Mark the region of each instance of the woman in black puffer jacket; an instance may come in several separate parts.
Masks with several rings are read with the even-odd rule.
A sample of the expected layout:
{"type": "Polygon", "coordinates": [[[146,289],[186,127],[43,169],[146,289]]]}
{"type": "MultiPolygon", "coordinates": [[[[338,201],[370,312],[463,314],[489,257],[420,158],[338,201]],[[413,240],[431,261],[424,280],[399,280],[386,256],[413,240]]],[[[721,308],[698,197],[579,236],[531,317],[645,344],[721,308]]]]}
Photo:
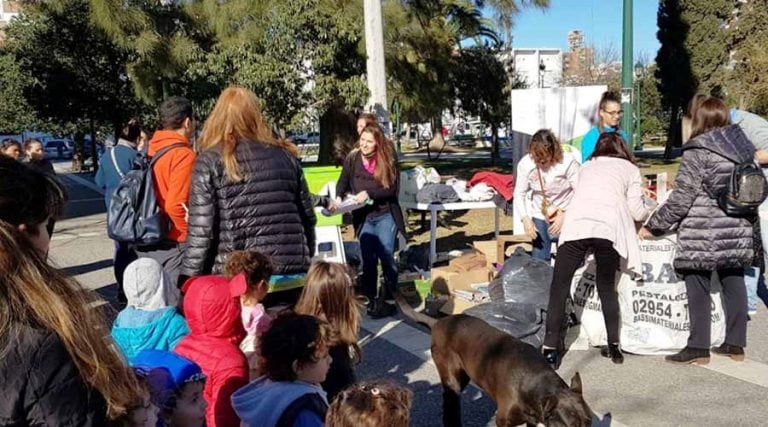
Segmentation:
{"type": "Polygon", "coordinates": [[[197,159],[192,179],[189,208],[189,228],[180,281],[189,276],[221,273],[226,255],[237,250],[255,250],[269,256],[273,261],[276,275],[304,273],[308,270],[315,245],[315,216],[312,200],[294,146],[275,139],[262,117],[255,93],[243,88],[230,87],[222,93],[205,124],[200,142],[202,152],[197,159]]]}
{"type": "Polygon", "coordinates": [[[675,188],[668,199],[648,221],[647,226],[639,232],[641,238],[662,234],[677,225],[679,247],[674,262],[675,270],[683,276],[686,286],[690,319],[690,333],[686,347],[677,354],[666,356],[667,361],[682,363],[708,363],[710,354],[711,304],[710,290],[712,273],[716,271],[722,285],[726,326],[725,343],[711,351],[743,361],[747,324],[747,301],[743,269],[751,264],[754,256],[753,229],[749,219],[727,216],[713,196],[719,194],[728,184],[734,167],[738,164],[754,161],[755,147],[737,125],[729,126],[729,112],[724,103],[716,98],[709,98],[698,104],[692,114],[692,139],[683,146],[683,159],[675,181],[675,188]]]}

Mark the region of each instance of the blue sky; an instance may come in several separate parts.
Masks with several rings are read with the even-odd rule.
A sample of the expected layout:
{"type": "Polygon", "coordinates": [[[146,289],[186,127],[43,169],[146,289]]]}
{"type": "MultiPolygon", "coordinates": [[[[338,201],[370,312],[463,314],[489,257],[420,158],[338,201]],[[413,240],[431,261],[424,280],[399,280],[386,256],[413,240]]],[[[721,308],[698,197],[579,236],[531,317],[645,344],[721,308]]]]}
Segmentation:
{"type": "MultiPolygon", "coordinates": [[[[571,29],[580,29],[585,35],[585,42],[601,47],[612,43],[617,52],[621,53],[622,35],[622,0],[551,0],[550,8],[544,11],[532,8],[526,8],[516,17],[513,30],[514,38],[514,47],[525,48],[559,48],[564,51],[568,50],[567,35],[571,29]]],[[[659,46],[656,36],[656,15],[659,1],[655,0],[634,0],[634,57],[644,52],[649,60],[653,61],[659,46]]]]}

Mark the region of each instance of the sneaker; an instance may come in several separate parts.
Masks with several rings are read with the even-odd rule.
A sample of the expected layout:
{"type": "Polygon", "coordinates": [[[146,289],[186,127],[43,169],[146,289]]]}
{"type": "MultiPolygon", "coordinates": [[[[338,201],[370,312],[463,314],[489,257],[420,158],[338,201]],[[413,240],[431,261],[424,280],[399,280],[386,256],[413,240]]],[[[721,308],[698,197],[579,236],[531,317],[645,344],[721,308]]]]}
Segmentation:
{"type": "Polygon", "coordinates": [[[744,351],[743,347],[736,346],[723,343],[721,346],[712,348],[711,351],[716,354],[729,357],[733,360],[738,362],[744,361],[745,357],[744,351]]]}
{"type": "Polygon", "coordinates": [[[694,363],[702,365],[708,364],[710,360],[710,353],[708,349],[699,349],[686,347],[676,354],[665,356],[665,360],[674,363],[689,364],[694,363]]]}

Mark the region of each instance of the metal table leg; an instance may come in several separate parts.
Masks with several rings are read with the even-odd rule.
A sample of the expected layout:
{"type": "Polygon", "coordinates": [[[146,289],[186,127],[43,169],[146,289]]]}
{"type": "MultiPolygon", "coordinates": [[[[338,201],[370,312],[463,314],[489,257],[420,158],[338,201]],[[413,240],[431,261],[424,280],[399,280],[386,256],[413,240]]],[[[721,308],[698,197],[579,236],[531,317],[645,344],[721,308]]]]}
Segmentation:
{"type": "Polygon", "coordinates": [[[430,267],[435,264],[437,259],[436,244],[437,213],[436,206],[430,206],[430,250],[429,255],[430,267]]]}

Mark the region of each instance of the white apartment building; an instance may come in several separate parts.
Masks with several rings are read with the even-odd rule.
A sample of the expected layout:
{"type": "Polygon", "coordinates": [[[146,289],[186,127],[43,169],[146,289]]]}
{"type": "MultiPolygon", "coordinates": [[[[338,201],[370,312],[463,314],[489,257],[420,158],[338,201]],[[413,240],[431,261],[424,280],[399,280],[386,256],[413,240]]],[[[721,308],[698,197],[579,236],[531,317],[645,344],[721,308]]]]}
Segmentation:
{"type": "MultiPolygon", "coordinates": [[[[526,83],[528,88],[545,88],[558,87],[562,85],[563,75],[563,56],[560,49],[550,48],[516,48],[511,51],[514,56],[514,70],[518,77],[526,83]]],[[[507,63],[510,53],[508,51],[501,54],[499,58],[502,62],[507,63]]]]}

